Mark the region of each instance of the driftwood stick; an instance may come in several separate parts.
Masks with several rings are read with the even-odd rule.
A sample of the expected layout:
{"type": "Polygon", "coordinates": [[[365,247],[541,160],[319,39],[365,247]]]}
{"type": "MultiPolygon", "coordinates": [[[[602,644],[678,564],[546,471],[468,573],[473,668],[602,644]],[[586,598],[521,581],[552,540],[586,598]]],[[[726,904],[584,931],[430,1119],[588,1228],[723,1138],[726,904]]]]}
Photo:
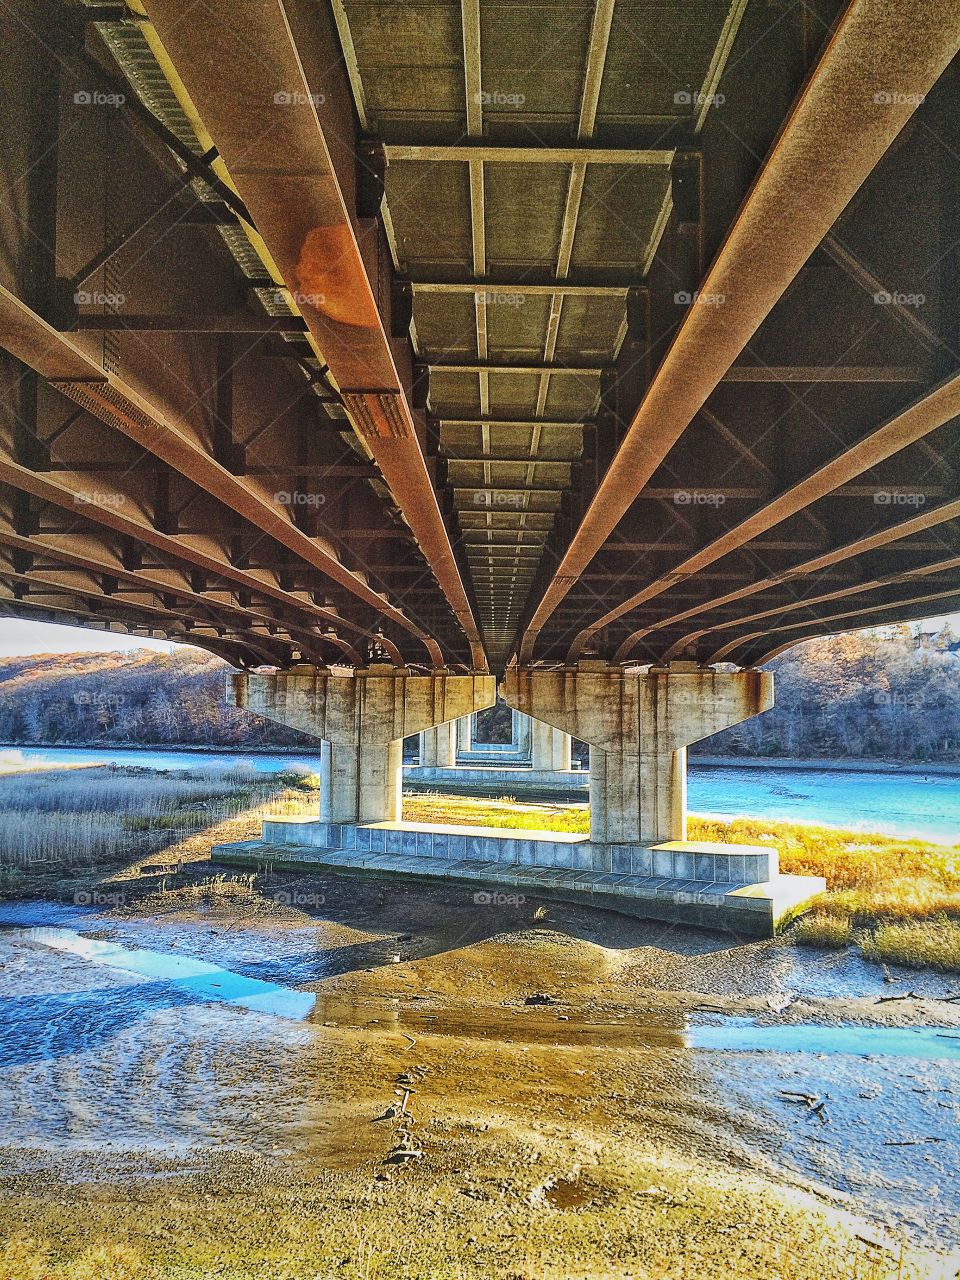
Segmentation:
{"type": "Polygon", "coordinates": [[[945,1139],[941,1137],[931,1136],[922,1137],[902,1140],[887,1140],[882,1145],[889,1147],[904,1147],[943,1142],[945,1139]]]}

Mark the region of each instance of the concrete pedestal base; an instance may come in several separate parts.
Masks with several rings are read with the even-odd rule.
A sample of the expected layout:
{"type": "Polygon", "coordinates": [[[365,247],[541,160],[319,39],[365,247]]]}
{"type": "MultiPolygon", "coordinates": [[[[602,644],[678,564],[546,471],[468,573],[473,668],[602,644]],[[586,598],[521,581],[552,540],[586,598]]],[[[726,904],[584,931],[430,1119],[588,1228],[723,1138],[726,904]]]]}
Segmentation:
{"type": "Polygon", "coordinates": [[[779,924],[826,887],[818,877],[780,876],[776,851],[758,846],[717,845],[678,841],[651,847],[599,845],[580,835],[394,822],[353,825],[306,819],[269,819],[264,823],[263,840],[215,847],[213,859],[237,865],[300,869],[307,866],[478,882],[527,889],[539,896],[574,897],[644,917],[697,926],[726,928],[752,936],[771,936],[779,924]]]}
{"type": "Polygon", "coordinates": [[[465,790],[494,797],[554,794],[568,798],[587,800],[589,793],[589,772],[585,770],[538,770],[530,768],[509,768],[487,765],[459,766],[452,768],[437,768],[418,765],[404,766],[403,775],[403,786],[410,791],[427,790],[463,794],[465,790]]]}

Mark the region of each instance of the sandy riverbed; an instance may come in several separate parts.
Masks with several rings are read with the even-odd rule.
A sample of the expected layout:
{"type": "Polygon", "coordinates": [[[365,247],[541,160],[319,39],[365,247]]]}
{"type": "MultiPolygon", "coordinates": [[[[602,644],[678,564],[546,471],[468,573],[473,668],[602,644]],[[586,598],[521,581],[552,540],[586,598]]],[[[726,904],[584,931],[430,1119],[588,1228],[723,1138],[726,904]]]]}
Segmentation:
{"type": "MultiPolygon", "coordinates": [[[[740,1016],[772,1025],[960,1026],[955,982],[930,974],[884,973],[856,959],[672,928],[562,904],[477,905],[468,891],[329,876],[259,885],[250,895],[194,888],[77,918],[72,908],[3,905],[0,921],[33,925],[41,918],[128,946],[205,961],[318,996],[304,1020],[282,1019],[255,1008],[162,994],[157,984],[62,953],[33,938],[1,936],[0,998],[8,1014],[0,1039],[6,1088],[0,1107],[0,1228],[50,1242],[53,1258],[74,1256],[98,1241],[130,1250],[143,1275],[455,1277],[821,1277],[838,1273],[864,1223],[886,1221],[923,1248],[946,1252],[960,1239],[956,1178],[960,1062],[846,1054],[734,1053],[689,1048],[686,1026],[740,1016]],[[828,1123],[781,1091],[823,1099],[828,1123]]],[[[918,1252],[916,1274],[954,1274],[918,1252]]]]}

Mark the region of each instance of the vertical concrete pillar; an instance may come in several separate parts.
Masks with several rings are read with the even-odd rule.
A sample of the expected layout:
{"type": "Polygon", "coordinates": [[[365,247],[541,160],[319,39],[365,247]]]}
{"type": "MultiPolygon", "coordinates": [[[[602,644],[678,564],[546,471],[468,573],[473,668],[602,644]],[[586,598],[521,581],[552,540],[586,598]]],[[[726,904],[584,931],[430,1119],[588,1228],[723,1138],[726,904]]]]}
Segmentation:
{"type": "Polygon", "coordinates": [[[591,839],[604,843],[656,843],[666,840],[686,840],[686,747],[670,752],[652,752],[636,755],[621,751],[607,752],[591,747],[590,776],[591,839]]]}
{"type": "Polygon", "coordinates": [[[324,743],[321,755],[320,817],[322,821],[344,824],[362,822],[399,821],[402,807],[402,738],[385,744],[374,744],[355,747],[324,743]]]}
{"type": "Polygon", "coordinates": [[[422,732],[420,736],[420,765],[425,767],[444,768],[456,767],[458,728],[461,721],[451,721],[422,732]]]}
{"type": "Polygon", "coordinates": [[[532,752],[533,720],[527,714],[521,714],[516,717],[514,743],[517,754],[522,757],[529,758],[532,752]]]}
{"type": "Polygon", "coordinates": [[[554,771],[571,769],[571,753],[572,741],[569,735],[538,720],[531,720],[532,731],[531,746],[532,769],[537,770],[554,771]]]}
{"type": "Polygon", "coordinates": [[[470,751],[472,743],[473,723],[473,715],[463,717],[457,720],[457,752],[465,754],[470,751]]]}
{"type": "Polygon", "coordinates": [[[452,675],[442,672],[419,676],[388,664],[372,664],[347,676],[304,665],[277,673],[244,673],[230,677],[227,697],[239,707],[323,739],[320,751],[321,764],[320,815],[324,821],[343,824],[399,820],[402,800],[402,747],[404,736],[449,726],[445,741],[453,742],[452,724],[475,709],[491,705],[496,697],[494,677],[452,675]]]}
{"type": "Polygon", "coordinates": [[[508,671],[502,692],[507,703],[590,744],[591,839],[597,843],[657,843],[686,837],[686,746],[762,712],[773,705],[773,676],[759,671],[720,673],[683,661],[643,673],[629,673],[598,661],[583,661],[574,668],[557,671],[508,671]]]}

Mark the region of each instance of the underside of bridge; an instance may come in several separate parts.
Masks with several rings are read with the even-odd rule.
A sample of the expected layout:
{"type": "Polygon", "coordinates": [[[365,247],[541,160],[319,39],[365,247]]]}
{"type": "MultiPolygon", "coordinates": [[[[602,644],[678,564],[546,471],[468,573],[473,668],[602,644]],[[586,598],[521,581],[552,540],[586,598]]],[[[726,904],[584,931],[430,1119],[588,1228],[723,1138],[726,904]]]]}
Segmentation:
{"type": "Polygon", "coordinates": [[[12,0],[3,13],[4,130],[0,254],[3,421],[0,430],[0,610],[9,615],[170,637],[208,647],[240,667],[383,663],[463,672],[561,666],[598,658],[624,668],[681,659],[750,667],[806,637],[960,607],[958,236],[960,229],[960,10],[928,0],[461,0],[293,0],[212,2],[12,0]]]}

